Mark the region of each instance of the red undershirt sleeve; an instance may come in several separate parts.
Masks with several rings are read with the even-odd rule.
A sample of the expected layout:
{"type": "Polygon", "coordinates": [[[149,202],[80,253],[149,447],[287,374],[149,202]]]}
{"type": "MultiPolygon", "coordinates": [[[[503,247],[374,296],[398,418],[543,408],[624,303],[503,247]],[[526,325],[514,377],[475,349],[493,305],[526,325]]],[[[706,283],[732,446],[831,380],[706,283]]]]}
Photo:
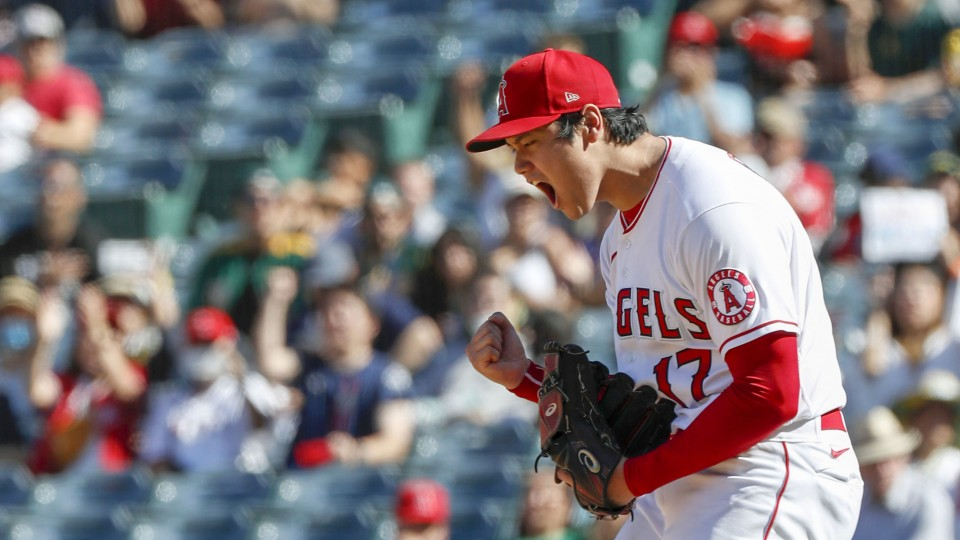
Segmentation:
{"type": "Polygon", "coordinates": [[[542,384],[545,377],[545,372],[542,367],[533,362],[529,362],[528,367],[520,384],[509,391],[520,397],[536,403],[539,401],[538,392],[542,384]]]}
{"type": "Polygon", "coordinates": [[[689,426],[652,452],[626,460],[624,467],[625,480],[631,492],[637,496],[648,493],[675,480],[705,469],[737,455],[764,439],[796,415],[798,409],[800,384],[796,335],[784,332],[774,332],[730,350],[725,359],[734,380],[689,426]]]}

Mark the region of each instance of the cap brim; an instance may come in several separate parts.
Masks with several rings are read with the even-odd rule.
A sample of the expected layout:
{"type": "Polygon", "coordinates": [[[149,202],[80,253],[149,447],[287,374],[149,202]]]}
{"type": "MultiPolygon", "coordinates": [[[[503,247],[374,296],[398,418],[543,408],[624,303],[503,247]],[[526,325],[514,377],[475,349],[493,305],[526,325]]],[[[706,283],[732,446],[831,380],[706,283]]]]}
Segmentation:
{"type": "Polygon", "coordinates": [[[505,138],[516,136],[521,134],[546,125],[558,119],[562,114],[556,113],[551,115],[522,118],[496,124],[469,141],[465,146],[467,151],[475,153],[495,149],[505,144],[505,138]]]}

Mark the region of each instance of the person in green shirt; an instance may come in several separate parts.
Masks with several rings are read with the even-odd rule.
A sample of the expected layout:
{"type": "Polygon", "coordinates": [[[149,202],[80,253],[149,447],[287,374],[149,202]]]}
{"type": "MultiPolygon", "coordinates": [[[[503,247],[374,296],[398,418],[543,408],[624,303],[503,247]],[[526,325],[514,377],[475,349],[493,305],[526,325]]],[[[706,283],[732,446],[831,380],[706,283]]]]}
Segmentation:
{"type": "MultiPolygon", "coordinates": [[[[300,275],[308,264],[315,251],[314,241],[308,234],[287,230],[284,226],[281,201],[283,186],[273,174],[265,170],[257,170],[248,180],[238,205],[238,212],[243,232],[237,237],[214,248],[203,261],[194,277],[189,306],[193,308],[204,306],[216,307],[228,312],[242,334],[249,335],[259,306],[267,291],[267,277],[271,269],[280,266],[290,267],[300,275]]],[[[301,309],[304,301],[299,294],[294,309],[301,309]]]]}

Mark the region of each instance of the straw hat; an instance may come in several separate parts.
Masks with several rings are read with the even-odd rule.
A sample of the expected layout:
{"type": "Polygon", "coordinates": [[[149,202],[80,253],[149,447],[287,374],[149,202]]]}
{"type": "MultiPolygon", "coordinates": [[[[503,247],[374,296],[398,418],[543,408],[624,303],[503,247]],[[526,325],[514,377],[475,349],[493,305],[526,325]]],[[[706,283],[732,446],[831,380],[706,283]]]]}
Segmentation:
{"type": "Polygon", "coordinates": [[[35,285],[31,282],[25,279],[15,276],[8,276],[0,279],[0,309],[16,308],[31,313],[35,313],[39,302],[39,293],[35,285]]]}
{"type": "Polygon", "coordinates": [[[914,413],[927,403],[938,402],[950,405],[955,414],[960,413],[960,378],[951,372],[943,369],[932,369],[922,375],[915,390],[896,404],[895,409],[898,413],[902,413],[908,415],[914,413]]]}
{"type": "Polygon", "coordinates": [[[877,406],[870,410],[861,422],[857,425],[852,434],[852,440],[860,465],[869,465],[885,460],[909,455],[918,445],[920,441],[920,435],[914,430],[907,431],[889,408],[882,406],[877,406]]]}

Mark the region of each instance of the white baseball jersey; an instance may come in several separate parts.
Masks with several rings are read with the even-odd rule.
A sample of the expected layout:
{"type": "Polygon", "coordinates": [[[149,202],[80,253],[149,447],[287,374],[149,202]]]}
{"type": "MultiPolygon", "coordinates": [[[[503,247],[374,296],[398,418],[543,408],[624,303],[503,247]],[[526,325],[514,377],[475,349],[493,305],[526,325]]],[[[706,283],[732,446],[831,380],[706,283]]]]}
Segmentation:
{"type": "Polygon", "coordinates": [[[615,317],[615,347],[619,370],[631,376],[638,385],[648,384],[679,404],[674,429],[684,429],[733,381],[724,357],[730,350],[766,334],[782,331],[798,334],[800,397],[797,424],[844,405],[845,400],[829,316],[823,300],[820,275],[809,239],[793,209],[775,188],[725,151],[685,138],[667,137],[666,155],[650,192],[634,212],[620,213],[607,230],[600,249],[601,269],[606,285],[606,300],[615,317]]]}

